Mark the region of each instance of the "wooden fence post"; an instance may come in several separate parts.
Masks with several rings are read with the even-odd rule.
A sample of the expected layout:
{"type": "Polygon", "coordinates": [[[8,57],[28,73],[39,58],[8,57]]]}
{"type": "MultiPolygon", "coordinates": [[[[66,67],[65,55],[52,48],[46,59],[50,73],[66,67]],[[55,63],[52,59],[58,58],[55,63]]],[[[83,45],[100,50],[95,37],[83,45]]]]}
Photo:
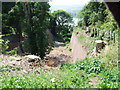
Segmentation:
{"type": "Polygon", "coordinates": [[[113,34],[113,41],[115,44],[115,31],[113,34]]]}
{"type": "Polygon", "coordinates": [[[95,37],[95,28],[93,28],[93,37],[95,37]]]}
{"type": "Polygon", "coordinates": [[[97,28],[97,37],[99,37],[99,30],[97,28]]]}
{"type": "Polygon", "coordinates": [[[110,40],[112,40],[112,31],[110,29],[110,40]]]}

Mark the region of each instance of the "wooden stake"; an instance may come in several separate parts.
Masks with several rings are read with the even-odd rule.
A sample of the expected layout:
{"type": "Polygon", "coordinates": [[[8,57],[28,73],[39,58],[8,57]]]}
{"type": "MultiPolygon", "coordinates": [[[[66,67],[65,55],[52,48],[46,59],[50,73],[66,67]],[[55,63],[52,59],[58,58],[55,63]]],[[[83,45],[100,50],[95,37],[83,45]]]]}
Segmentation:
{"type": "Polygon", "coordinates": [[[113,41],[115,44],[115,31],[113,34],[113,41]]]}

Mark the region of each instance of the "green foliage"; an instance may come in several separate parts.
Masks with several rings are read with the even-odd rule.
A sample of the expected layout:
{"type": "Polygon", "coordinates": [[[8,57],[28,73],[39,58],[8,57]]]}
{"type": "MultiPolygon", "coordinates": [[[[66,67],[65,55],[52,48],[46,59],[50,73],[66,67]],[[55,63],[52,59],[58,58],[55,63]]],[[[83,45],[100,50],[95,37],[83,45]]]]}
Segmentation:
{"type": "Polygon", "coordinates": [[[6,52],[6,54],[13,55],[17,55],[18,48],[14,48],[14,49],[6,52]]]}
{"type": "Polygon", "coordinates": [[[20,70],[20,68],[18,67],[14,67],[6,65],[7,66],[0,66],[0,72],[4,72],[11,71],[20,70]]]}
{"type": "Polygon", "coordinates": [[[100,73],[100,78],[101,78],[98,84],[99,87],[102,88],[114,88],[118,87],[119,82],[118,79],[119,78],[118,75],[118,68],[116,67],[112,68],[114,69],[110,69],[102,71],[101,75],[100,73]]]}
{"type": "Polygon", "coordinates": [[[95,23],[99,21],[104,22],[104,20],[105,16],[104,11],[106,8],[104,4],[105,3],[95,2],[89,2],[88,5],[84,6],[84,8],[79,12],[78,17],[82,19],[80,20],[83,20],[83,23],[86,25],[84,26],[95,25],[95,23]]]}
{"type": "MultiPolygon", "coordinates": [[[[17,68],[9,66],[0,66],[0,75],[1,73],[0,82],[0,88],[93,88],[93,86],[89,84],[89,78],[98,76],[99,80],[98,78],[97,88],[118,88],[118,76],[117,78],[118,72],[117,62],[118,56],[116,55],[117,49],[117,45],[111,45],[108,51],[105,55],[102,55],[98,58],[85,58],[84,60],[76,62],[75,64],[70,64],[66,63],[62,64],[60,70],[54,70],[52,69],[49,71],[53,73],[48,73],[42,69],[37,69],[40,73],[40,75],[36,74],[36,71],[33,73],[21,75],[7,75],[6,71],[10,72],[8,71],[20,70],[19,66],[18,68],[17,68]]],[[[68,23],[72,22],[71,21],[71,16],[67,13],[64,11],[55,11],[51,16],[49,20],[49,7],[48,3],[41,3],[37,2],[35,3],[25,3],[27,4],[19,3],[12,6],[10,6],[14,8],[10,8],[4,7],[7,10],[4,15],[5,19],[3,21],[5,22],[4,27],[6,31],[7,34],[10,29],[11,28],[16,34],[18,33],[19,25],[23,25],[23,29],[22,34],[24,31],[24,34],[28,36],[28,47],[27,47],[30,53],[40,55],[42,59],[49,50],[48,47],[49,43],[47,39],[46,30],[48,26],[53,30],[52,33],[53,33],[60,36],[65,40],[63,41],[69,41],[69,38],[72,30],[68,23]],[[14,21],[13,25],[12,23],[8,24],[10,20],[14,21]],[[15,25],[14,25],[16,21],[20,23],[15,25]],[[27,10],[31,10],[29,14],[27,10]],[[22,9],[26,7],[27,9],[22,9]],[[19,12],[23,12],[24,13],[19,13],[19,12]],[[15,18],[19,18],[18,20],[15,18]],[[7,21],[5,20],[10,19],[7,21]],[[6,30],[9,29],[8,31],[6,30]]],[[[101,31],[105,28],[105,31],[109,29],[116,32],[116,25],[112,20],[111,16],[106,10],[105,12],[106,9],[103,3],[94,3],[90,2],[89,4],[85,6],[83,10],[81,10],[81,21],[82,21],[79,25],[84,26],[82,25],[88,26],[95,27],[101,31]],[[110,19],[109,20],[109,15],[110,15],[110,19]],[[108,24],[103,24],[106,23],[108,24]]],[[[79,37],[78,37],[82,45],[86,47],[91,50],[92,50],[95,45],[93,38],[89,37],[86,38],[83,34],[81,29],[77,28],[75,32],[79,31],[81,32],[79,37]]],[[[9,44],[0,38],[0,43],[4,43],[4,49],[8,48],[7,44],[9,44]]],[[[16,49],[9,52],[8,53],[12,54],[16,54],[16,49]]]]}
{"type": "Polygon", "coordinates": [[[82,29],[78,27],[74,29],[74,33],[77,32],[79,32],[79,34],[78,38],[80,42],[84,47],[88,49],[89,52],[87,53],[92,53],[90,52],[94,49],[95,43],[95,39],[94,39],[91,37],[87,37],[82,33],[85,33],[81,30],[82,29]]]}
{"type": "MultiPolygon", "coordinates": [[[[24,41],[24,43],[28,43],[27,49],[26,49],[25,53],[29,53],[33,54],[38,55],[42,58],[44,57],[46,53],[50,50],[49,45],[50,45],[48,39],[46,32],[47,28],[48,30],[49,20],[49,10],[50,6],[49,6],[48,2],[33,2],[29,3],[16,2],[18,3],[14,3],[14,6],[12,2],[10,5],[12,6],[9,8],[5,7],[8,6],[6,2],[6,5],[4,2],[3,9],[4,9],[8,10],[5,12],[3,12],[3,27],[4,31],[3,34],[9,33],[16,34],[17,38],[18,36],[18,41],[17,41],[19,45],[18,45],[20,48],[20,52],[21,50],[23,54],[23,48],[22,46],[26,47],[25,44],[22,43],[23,34],[28,37],[26,41],[24,41]],[[11,22],[12,20],[12,24],[11,22]]],[[[14,54],[17,52],[14,50],[10,51],[8,53],[14,54]]]]}
{"type": "Polygon", "coordinates": [[[51,15],[50,24],[50,28],[54,36],[58,38],[59,39],[63,39],[63,41],[70,41],[70,39],[72,32],[73,29],[71,25],[70,25],[72,22],[72,18],[70,14],[65,11],[61,10],[57,10],[59,11],[54,11],[51,15]]]}
{"type": "Polygon", "coordinates": [[[109,68],[109,69],[104,67],[105,64],[101,62],[99,58],[98,59],[96,58],[97,59],[93,58],[95,59],[91,58],[86,58],[85,60],[76,62],[74,65],[68,64],[63,64],[61,68],[61,70],[65,70],[65,72],[68,71],[72,72],[73,71],[77,71],[75,72],[81,71],[85,73],[82,75],[85,75],[90,78],[91,77],[96,77],[94,76],[99,75],[98,79],[99,77],[99,80],[97,86],[97,88],[118,88],[118,67],[109,68]]]}
{"type": "Polygon", "coordinates": [[[46,2],[38,2],[34,3],[28,3],[28,5],[27,6],[30,11],[30,18],[29,15],[29,11],[25,10],[26,14],[27,27],[25,31],[28,36],[28,41],[29,45],[28,47],[30,51],[31,54],[35,54],[40,56],[42,59],[45,55],[47,51],[48,53],[49,49],[49,46],[48,48],[49,43],[48,38],[46,32],[47,28],[49,24],[48,21],[49,23],[49,9],[50,7],[48,3],[46,2]]]}
{"type": "Polygon", "coordinates": [[[111,13],[109,12],[111,11],[105,10],[104,13],[108,16],[105,17],[105,21],[101,26],[100,24],[100,29],[103,30],[109,30],[113,31],[117,29],[117,25],[111,13]]]}
{"type": "Polygon", "coordinates": [[[6,50],[10,47],[8,46],[9,40],[4,40],[2,39],[2,35],[0,35],[0,53],[4,53],[5,55],[6,50]]]}
{"type": "Polygon", "coordinates": [[[0,88],[29,88],[27,87],[32,88],[89,88],[92,86],[88,84],[87,77],[82,76],[81,72],[72,71],[71,73],[70,71],[64,72],[60,72],[59,74],[55,75],[55,72],[51,73],[53,74],[45,73],[46,72],[40,69],[41,74],[40,75],[32,74],[28,74],[30,75],[26,74],[23,78],[23,76],[14,76],[12,75],[8,77],[4,76],[3,75],[1,80],[0,80],[0,88]],[[1,83],[1,82],[5,82],[3,83],[1,83]]]}
{"type": "Polygon", "coordinates": [[[65,63],[63,64],[62,64],[60,69],[63,70],[63,71],[69,69],[67,70],[71,70],[75,68],[75,66],[73,64],[65,63]]]}
{"type": "Polygon", "coordinates": [[[113,35],[109,36],[111,35],[108,33],[109,34],[104,34],[107,33],[109,31],[113,32],[112,33],[112,35],[114,30],[115,32],[118,28],[116,23],[113,17],[110,12],[106,7],[104,3],[105,2],[90,2],[85,6],[84,7],[79,13],[78,16],[80,19],[79,24],[77,24],[81,27],[85,27],[84,26],[88,27],[88,26],[90,27],[90,31],[87,33],[90,33],[90,36],[93,37],[103,40],[110,42],[108,41],[113,40],[112,37],[113,39],[113,35]],[[94,32],[93,30],[94,28],[94,32]]]}
{"type": "Polygon", "coordinates": [[[12,33],[11,26],[10,28],[11,21],[9,24],[9,19],[10,17],[8,13],[11,9],[11,8],[15,6],[15,3],[13,2],[7,2],[7,5],[6,2],[3,2],[2,5],[2,34],[5,34],[12,33]]]}
{"type": "Polygon", "coordinates": [[[91,60],[91,61],[89,59],[88,60],[86,59],[86,61],[83,61],[83,63],[81,62],[81,64],[77,64],[76,68],[80,70],[84,70],[86,73],[90,74],[90,73],[96,73],[96,74],[99,74],[102,70],[103,69],[103,66],[100,61],[97,60],[91,60]],[[84,63],[85,62],[85,63],[84,63]]]}
{"type": "MultiPolygon", "coordinates": [[[[56,35],[57,35],[58,39],[60,39],[64,41],[70,41],[70,39],[72,32],[73,29],[71,25],[70,25],[72,21],[72,18],[70,14],[62,10],[55,11],[54,13],[50,14],[49,11],[50,6],[49,6],[48,2],[36,2],[26,3],[18,2],[16,3],[11,3],[9,8],[6,7],[10,5],[8,5],[4,3],[3,8],[3,9],[8,11],[4,12],[3,13],[3,30],[4,28],[3,34],[5,34],[9,33],[14,34],[18,37],[18,41],[17,41],[19,45],[18,45],[20,48],[20,52],[24,53],[23,48],[23,46],[27,48],[26,50],[25,48],[25,53],[31,53],[29,54],[39,55],[42,59],[50,50],[50,46],[49,48],[50,43],[48,40],[48,35],[46,34],[46,30],[50,28],[51,29],[53,34],[56,35]],[[22,41],[24,37],[23,38],[23,33],[27,38],[27,40],[26,41],[22,41]],[[12,24],[11,22],[12,20],[12,24]],[[26,45],[28,46],[25,46],[26,45]]],[[[9,53],[13,54],[17,53],[13,50],[7,53],[11,54],[9,53]]]]}
{"type": "Polygon", "coordinates": [[[101,60],[105,62],[106,69],[107,68],[113,67],[118,65],[118,44],[116,43],[114,44],[109,45],[108,50],[106,51],[101,51],[102,53],[101,58],[102,56],[101,60]]]}
{"type": "MultiPolygon", "coordinates": [[[[54,70],[52,69],[50,70],[51,74],[46,72],[42,69],[38,69],[36,70],[40,72],[40,75],[35,73],[36,71],[33,73],[29,74],[25,74],[24,77],[20,75],[14,76],[15,75],[10,75],[8,78],[7,75],[3,75],[0,77],[2,77],[0,81],[0,88],[34,88],[93,88],[93,86],[89,84],[89,78],[98,76],[98,80],[99,79],[97,84],[97,88],[118,88],[118,81],[117,83],[118,78],[117,76],[118,74],[117,69],[119,68],[115,67],[111,68],[113,69],[106,69],[103,67],[103,63],[101,62],[99,58],[86,58],[85,60],[79,61],[74,64],[70,64],[66,63],[61,66],[60,70],[54,70]]],[[[10,67],[2,67],[2,72],[7,70],[8,71],[10,67]]]]}

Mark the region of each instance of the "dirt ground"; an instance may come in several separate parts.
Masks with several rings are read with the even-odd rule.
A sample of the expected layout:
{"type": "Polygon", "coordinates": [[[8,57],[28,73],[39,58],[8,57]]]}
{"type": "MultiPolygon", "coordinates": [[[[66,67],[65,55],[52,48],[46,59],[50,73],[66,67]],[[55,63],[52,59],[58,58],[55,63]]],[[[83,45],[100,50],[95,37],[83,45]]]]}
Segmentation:
{"type": "Polygon", "coordinates": [[[10,71],[10,73],[23,73],[21,74],[33,72],[38,68],[42,68],[46,70],[47,70],[52,67],[59,69],[61,64],[65,63],[66,62],[72,63],[72,59],[71,55],[72,56],[70,51],[68,51],[68,50],[64,45],[63,43],[59,42],[55,42],[55,43],[54,47],[53,47],[51,52],[47,55],[46,56],[44,60],[41,60],[38,62],[33,61],[35,62],[29,62],[23,55],[22,57],[18,56],[13,56],[5,55],[1,54],[0,57],[1,58],[0,62],[0,66],[5,65],[11,66],[14,67],[18,67],[21,69],[18,71],[10,71]]]}
{"type": "Polygon", "coordinates": [[[71,45],[72,50],[70,52],[66,46],[64,46],[64,43],[60,42],[58,42],[56,41],[54,46],[49,54],[45,56],[44,60],[39,60],[39,62],[27,62],[29,61],[25,59],[24,56],[20,57],[21,56],[13,56],[5,55],[1,54],[0,57],[1,61],[0,59],[0,65],[3,66],[1,65],[6,65],[14,67],[19,67],[22,69],[18,72],[24,73],[28,73],[35,70],[37,68],[41,67],[45,69],[46,70],[47,70],[52,67],[57,68],[55,69],[59,69],[61,65],[62,64],[66,62],[70,63],[72,63],[70,64],[75,63],[76,59],[80,59],[80,60],[84,58],[85,56],[86,58],[86,52],[80,43],[78,39],[77,41],[77,37],[76,35],[72,35],[72,40],[71,38],[72,42],[70,44],[69,49],[71,45]]]}
{"type": "MultiPolygon", "coordinates": [[[[62,64],[66,62],[70,63],[74,63],[75,62],[72,56],[72,52],[69,51],[68,48],[65,47],[63,43],[59,42],[55,42],[55,43],[54,47],[53,47],[51,52],[47,55],[46,56],[44,59],[45,60],[40,60],[39,62],[35,61],[34,62],[30,62],[24,57],[26,56],[19,57],[21,56],[12,56],[0,54],[0,66],[2,66],[6,65],[11,66],[17,68],[17,67],[21,69],[19,70],[8,70],[10,71],[6,73],[8,74],[14,74],[14,75],[18,74],[22,74],[22,75],[26,73],[33,73],[40,74],[40,71],[37,69],[42,68],[46,71],[49,71],[50,68],[59,69],[61,65],[62,64]]],[[[92,84],[96,89],[97,78],[91,78],[93,79],[88,79],[90,80],[90,84],[92,84]]],[[[77,51],[77,48],[76,49],[77,51]]]]}
{"type": "Polygon", "coordinates": [[[82,45],[81,44],[79,40],[78,39],[79,33],[74,34],[73,32],[70,43],[70,47],[72,48],[72,54],[73,60],[74,62],[79,60],[83,60],[86,56],[87,58],[87,52],[86,48],[82,45]]]}
{"type": "Polygon", "coordinates": [[[59,42],[55,42],[55,44],[53,50],[45,57],[51,57],[51,59],[53,59],[55,61],[60,63],[61,64],[65,62],[72,63],[72,58],[73,60],[72,55],[72,53],[70,52],[66,46],[64,46],[64,43],[59,42]]]}

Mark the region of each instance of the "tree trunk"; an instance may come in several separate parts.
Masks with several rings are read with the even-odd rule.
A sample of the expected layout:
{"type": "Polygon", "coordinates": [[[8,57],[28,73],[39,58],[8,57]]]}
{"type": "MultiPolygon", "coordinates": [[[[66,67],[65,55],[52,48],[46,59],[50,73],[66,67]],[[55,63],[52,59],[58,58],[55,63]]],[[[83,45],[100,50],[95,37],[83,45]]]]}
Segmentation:
{"type": "Polygon", "coordinates": [[[110,29],[110,40],[112,40],[112,31],[110,29]]]}
{"type": "Polygon", "coordinates": [[[113,34],[113,40],[115,44],[115,31],[113,34]]]}
{"type": "Polygon", "coordinates": [[[22,31],[20,22],[19,20],[17,30],[18,42],[18,46],[20,51],[20,55],[22,55],[24,52],[21,41],[22,41],[22,31]]]}
{"type": "Polygon", "coordinates": [[[97,35],[99,38],[99,30],[97,28],[97,35]]]}
{"type": "Polygon", "coordinates": [[[31,10],[32,6],[31,8],[30,3],[26,4],[27,3],[24,3],[22,4],[25,12],[25,16],[27,21],[27,32],[29,41],[29,45],[30,53],[32,54],[36,54],[38,50],[37,48],[36,37],[36,36],[33,30],[32,29],[32,19],[31,21],[32,15],[31,10]]]}

